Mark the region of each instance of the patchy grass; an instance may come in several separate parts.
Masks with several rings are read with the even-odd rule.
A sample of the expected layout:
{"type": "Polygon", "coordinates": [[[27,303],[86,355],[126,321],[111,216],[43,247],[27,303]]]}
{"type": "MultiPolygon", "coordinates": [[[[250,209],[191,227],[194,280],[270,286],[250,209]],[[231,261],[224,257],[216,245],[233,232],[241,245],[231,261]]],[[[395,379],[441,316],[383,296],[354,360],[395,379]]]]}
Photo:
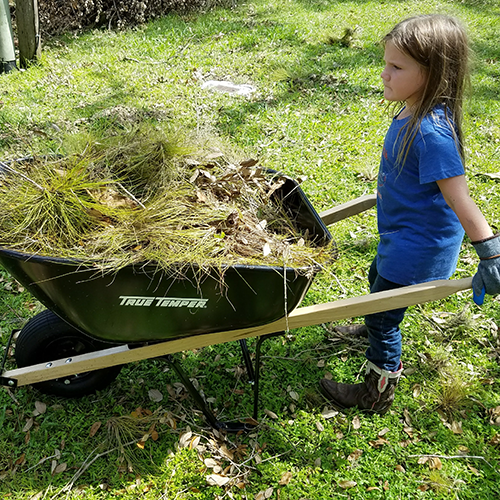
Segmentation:
{"type": "MultiPolygon", "coordinates": [[[[404,374],[388,415],[367,417],[354,410],[342,414],[333,412],[317,392],[317,382],[324,375],[351,382],[362,376],[364,342],[335,337],[329,324],[307,327],[264,341],[259,426],[247,434],[226,436],[210,429],[169,364],[153,359],[126,365],[113,385],[93,396],[69,401],[41,394],[29,386],[0,392],[0,491],[5,498],[152,498],[331,499],[498,498],[500,466],[499,302],[489,297],[481,309],[472,304],[470,292],[461,292],[444,300],[412,307],[404,321],[404,374]]],[[[382,66],[378,40],[399,20],[415,13],[444,12],[458,15],[468,26],[475,57],[473,92],[465,107],[470,190],[493,227],[499,229],[498,167],[500,138],[500,52],[498,46],[500,18],[496,0],[378,2],[258,1],[202,14],[175,15],[126,31],[95,31],[45,41],[42,61],[26,71],[1,75],[0,148],[4,160],[32,154],[66,154],[67,137],[101,133],[113,127],[130,130],[137,126],[157,127],[234,151],[238,155],[257,158],[264,166],[309,179],[302,186],[318,211],[375,191],[375,173],[388,120],[379,79],[382,66]],[[253,85],[257,90],[249,97],[206,91],[200,85],[210,79],[253,85]],[[353,37],[340,44],[349,29],[353,37]]],[[[332,226],[339,257],[314,282],[303,303],[316,304],[367,293],[366,273],[376,250],[376,220],[372,210],[332,226]]],[[[252,397],[237,342],[176,354],[221,420],[245,419],[252,415],[252,397]]],[[[0,327],[4,347],[11,333],[44,308],[4,271],[0,272],[0,327]]],[[[478,261],[466,240],[455,277],[471,276],[478,261]]],[[[7,352],[7,368],[15,367],[11,351],[7,352]]],[[[254,353],[256,340],[250,340],[250,351],[254,353]]]]}

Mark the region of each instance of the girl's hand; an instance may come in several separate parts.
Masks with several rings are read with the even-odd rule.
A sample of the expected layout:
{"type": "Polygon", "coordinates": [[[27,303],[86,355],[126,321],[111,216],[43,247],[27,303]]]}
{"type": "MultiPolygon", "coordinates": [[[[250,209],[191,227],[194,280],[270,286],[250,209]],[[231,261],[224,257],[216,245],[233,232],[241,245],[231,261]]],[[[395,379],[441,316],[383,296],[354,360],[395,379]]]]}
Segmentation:
{"type": "Polygon", "coordinates": [[[495,235],[482,241],[472,243],[480,259],[477,271],[473,278],[472,285],[473,288],[474,302],[480,306],[483,302],[485,293],[492,295],[500,293],[500,234],[495,235]]]}

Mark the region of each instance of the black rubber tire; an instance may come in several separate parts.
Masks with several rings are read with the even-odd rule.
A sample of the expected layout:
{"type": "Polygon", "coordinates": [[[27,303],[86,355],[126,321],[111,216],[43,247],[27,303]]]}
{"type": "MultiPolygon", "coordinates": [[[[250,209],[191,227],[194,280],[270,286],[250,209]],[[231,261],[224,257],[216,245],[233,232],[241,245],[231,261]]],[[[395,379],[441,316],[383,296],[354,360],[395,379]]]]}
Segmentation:
{"type": "MultiPolygon", "coordinates": [[[[21,368],[41,363],[74,356],[112,347],[116,345],[104,342],[91,337],[81,332],[67,323],[50,310],[45,310],[29,320],[20,332],[16,341],[15,356],[17,365],[21,368]]],[[[66,398],[76,398],[91,394],[106,387],[114,381],[123,367],[119,365],[69,376],[59,379],[45,381],[32,385],[40,392],[66,398]]]]}

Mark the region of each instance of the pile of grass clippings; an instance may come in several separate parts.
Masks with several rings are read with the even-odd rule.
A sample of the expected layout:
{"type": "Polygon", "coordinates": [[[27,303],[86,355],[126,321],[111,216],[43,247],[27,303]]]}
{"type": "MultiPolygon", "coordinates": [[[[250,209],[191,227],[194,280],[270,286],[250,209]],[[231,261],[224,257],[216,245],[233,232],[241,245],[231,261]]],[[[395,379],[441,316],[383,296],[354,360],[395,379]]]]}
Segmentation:
{"type": "Polygon", "coordinates": [[[225,159],[222,153],[189,155],[175,143],[160,135],[152,137],[150,133],[135,131],[87,144],[83,151],[58,158],[38,158],[1,164],[3,173],[0,183],[0,245],[33,254],[77,259],[105,270],[115,271],[126,265],[151,263],[176,273],[187,266],[205,269],[237,264],[295,267],[302,268],[324,263],[329,257],[328,248],[317,248],[307,241],[307,234],[301,234],[282,208],[271,201],[272,194],[283,185],[284,179],[281,175],[270,176],[252,160],[235,165],[225,159]]]}

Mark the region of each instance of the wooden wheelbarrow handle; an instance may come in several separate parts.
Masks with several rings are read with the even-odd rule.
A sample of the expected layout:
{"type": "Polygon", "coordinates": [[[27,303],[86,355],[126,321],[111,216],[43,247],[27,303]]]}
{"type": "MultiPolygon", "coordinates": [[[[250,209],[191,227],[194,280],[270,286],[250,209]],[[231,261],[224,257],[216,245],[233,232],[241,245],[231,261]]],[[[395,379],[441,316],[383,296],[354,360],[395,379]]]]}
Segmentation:
{"type": "Polygon", "coordinates": [[[319,215],[325,225],[329,225],[349,217],[360,213],[371,208],[376,205],[377,195],[375,194],[368,195],[365,195],[322,212],[319,215]]]}
{"type": "Polygon", "coordinates": [[[69,360],[63,359],[4,372],[2,377],[15,379],[18,386],[26,385],[84,372],[161,356],[187,350],[191,350],[212,345],[249,338],[301,327],[315,325],[418,304],[430,301],[439,300],[463,290],[471,289],[472,277],[455,280],[441,280],[350,298],[322,304],[298,308],[286,317],[274,322],[251,328],[206,334],[177,339],[142,347],[130,348],[126,345],[73,357],[69,360]]]}

